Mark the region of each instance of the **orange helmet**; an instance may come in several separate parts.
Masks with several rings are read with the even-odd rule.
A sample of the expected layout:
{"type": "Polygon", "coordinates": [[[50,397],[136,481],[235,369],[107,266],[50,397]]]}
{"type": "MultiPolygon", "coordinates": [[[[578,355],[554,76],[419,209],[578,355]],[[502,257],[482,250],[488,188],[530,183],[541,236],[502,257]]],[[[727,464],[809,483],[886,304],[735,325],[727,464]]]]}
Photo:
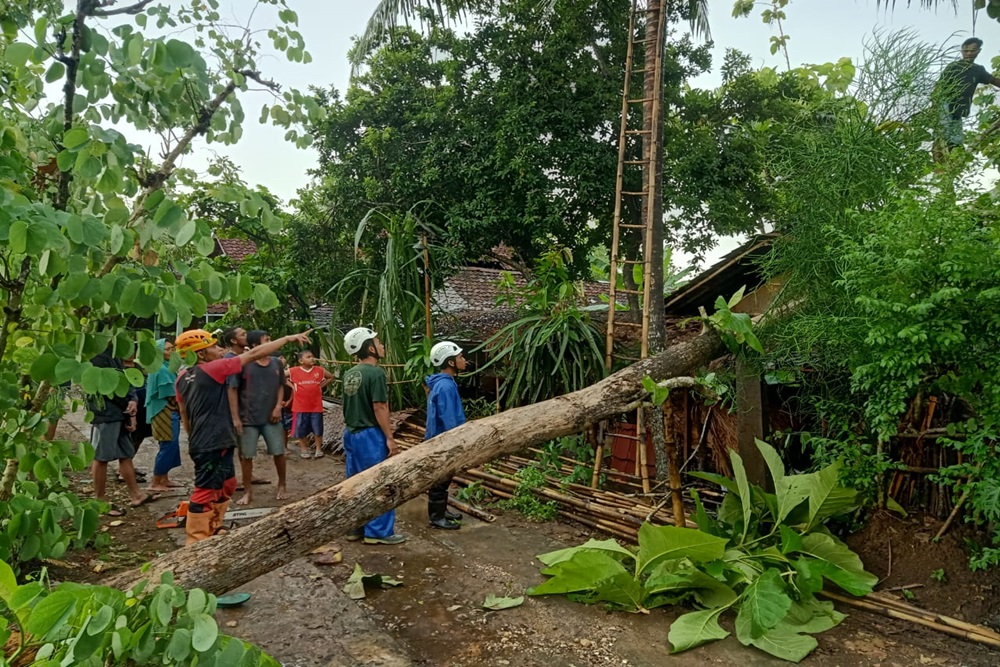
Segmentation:
{"type": "Polygon", "coordinates": [[[175,341],[175,347],[179,353],[196,352],[211,347],[217,343],[216,339],[208,332],[202,329],[192,329],[184,332],[177,337],[175,341]]]}

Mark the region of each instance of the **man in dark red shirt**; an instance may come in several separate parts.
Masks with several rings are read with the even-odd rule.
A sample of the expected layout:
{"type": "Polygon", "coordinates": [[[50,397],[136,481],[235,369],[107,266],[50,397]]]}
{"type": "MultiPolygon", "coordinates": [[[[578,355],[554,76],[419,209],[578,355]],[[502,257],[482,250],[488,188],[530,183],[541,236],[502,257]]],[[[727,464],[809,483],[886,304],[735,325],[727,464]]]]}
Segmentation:
{"type": "Polygon", "coordinates": [[[188,544],[210,537],[218,531],[237,485],[233,455],[238,442],[230,411],[226,381],[229,376],[240,373],[244,365],[277,352],[283,345],[294,342],[304,345],[309,342],[308,332],[286,337],[260,345],[237,356],[224,358],[224,351],[208,331],[197,329],[182,333],[175,341],[175,347],[180,354],[196,353],[198,363],[181,371],[176,382],[176,395],[182,420],[189,439],[189,452],[195,467],[195,487],[189,502],[186,526],[188,544]]]}

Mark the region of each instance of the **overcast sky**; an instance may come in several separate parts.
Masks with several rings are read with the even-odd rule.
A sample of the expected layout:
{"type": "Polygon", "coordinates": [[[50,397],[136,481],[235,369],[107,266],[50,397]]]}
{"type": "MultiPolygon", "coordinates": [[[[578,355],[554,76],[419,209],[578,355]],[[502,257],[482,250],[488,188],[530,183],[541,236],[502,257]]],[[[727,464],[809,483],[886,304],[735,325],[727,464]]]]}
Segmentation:
{"type": "MultiPolygon", "coordinates": [[[[876,29],[893,30],[912,28],[928,43],[956,45],[973,33],[986,41],[980,61],[988,66],[990,58],[1000,52],[1000,25],[982,14],[975,29],[969,1],[957,15],[949,6],[934,12],[906,6],[905,0],[898,0],[895,12],[876,7],[876,0],[792,0],[786,9],[785,32],[790,35],[789,50],[792,64],[831,62],[847,55],[857,60],[863,52],[863,40],[876,29]]],[[[361,33],[376,1],[287,0],[290,7],[298,13],[301,31],[314,61],[307,65],[290,63],[276,58],[263,61],[264,75],[287,86],[305,89],[310,85],[346,87],[350,70],[346,57],[352,37],[361,33]]],[[[236,147],[200,147],[185,160],[185,166],[201,169],[213,150],[230,156],[241,166],[247,182],[264,184],[287,203],[308,181],[307,170],[316,165],[313,151],[297,149],[283,141],[283,131],[256,123],[260,107],[269,100],[262,92],[243,99],[248,116],[242,141],[236,147]]],[[[731,16],[732,0],[711,0],[711,27],[717,68],[726,47],[734,47],[752,55],[757,65],[784,68],[783,56],[769,54],[770,28],[761,22],[758,9],[751,18],[735,19],[731,16]]],[[[720,81],[717,70],[691,82],[698,87],[714,87],[720,81]]],[[[250,3],[245,0],[228,0],[229,12],[239,17],[250,3]]],[[[266,16],[257,14],[255,25],[266,28],[266,16]]]]}

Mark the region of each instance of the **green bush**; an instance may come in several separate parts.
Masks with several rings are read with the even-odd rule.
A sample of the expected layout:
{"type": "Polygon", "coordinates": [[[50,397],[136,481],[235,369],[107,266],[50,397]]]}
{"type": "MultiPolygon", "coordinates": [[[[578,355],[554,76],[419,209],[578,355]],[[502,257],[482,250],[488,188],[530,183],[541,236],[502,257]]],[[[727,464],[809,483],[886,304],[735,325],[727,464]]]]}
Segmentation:
{"type": "Polygon", "coordinates": [[[166,664],[179,666],[258,667],[278,667],[279,663],[256,647],[220,633],[213,615],[216,609],[216,597],[199,589],[185,591],[173,584],[171,573],[163,574],[160,584],[151,587],[144,581],[125,592],[108,587],[64,582],[50,589],[39,580],[18,586],[12,568],[0,561],[0,598],[5,606],[1,613],[0,644],[7,642],[14,633],[10,626],[16,625],[16,651],[0,664],[14,663],[22,656],[34,656],[33,664],[43,667],[66,665],[101,667],[110,664],[166,664]]]}
{"type": "Polygon", "coordinates": [[[812,635],[832,628],[845,618],[828,602],[815,599],[827,581],[858,597],[870,593],[878,578],[865,571],[859,557],[825,527],[826,521],[857,508],[859,494],[838,484],[839,463],[810,474],[787,475],[778,453],[766,443],[757,441],[774,481],[775,494],[749,483],[739,454],[730,452],[735,480],[708,473],[697,474],[724,487],[728,491],[715,519],[707,514],[695,492],[697,529],[642,524],[638,549],[626,549],[612,540],[591,540],[582,545],[538,556],[549,579],[528,591],[530,595],[563,594],[584,603],[602,603],[614,609],[641,613],[660,606],[690,603],[700,608],[674,620],[668,638],[677,653],[730,635],[717,621],[725,611],[735,611],[736,636],[745,646],[754,646],[777,657],[798,663],[818,645],[812,635]]]}

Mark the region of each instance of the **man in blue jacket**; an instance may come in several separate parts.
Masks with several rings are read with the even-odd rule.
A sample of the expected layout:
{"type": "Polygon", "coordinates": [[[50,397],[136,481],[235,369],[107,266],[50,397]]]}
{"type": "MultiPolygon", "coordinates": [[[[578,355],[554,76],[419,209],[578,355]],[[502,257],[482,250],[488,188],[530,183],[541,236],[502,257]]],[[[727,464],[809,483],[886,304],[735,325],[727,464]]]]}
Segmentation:
{"type": "MultiPolygon", "coordinates": [[[[430,356],[431,362],[438,371],[425,379],[428,391],[425,441],[463,424],[466,420],[455,377],[466,368],[467,363],[463,355],[463,350],[453,342],[443,341],[433,346],[430,356]]],[[[428,490],[428,511],[431,526],[439,529],[456,530],[460,528],[461,514],[447,510],[448,490],[452,480],[449,477],[440,481],[428,490]]]]}

